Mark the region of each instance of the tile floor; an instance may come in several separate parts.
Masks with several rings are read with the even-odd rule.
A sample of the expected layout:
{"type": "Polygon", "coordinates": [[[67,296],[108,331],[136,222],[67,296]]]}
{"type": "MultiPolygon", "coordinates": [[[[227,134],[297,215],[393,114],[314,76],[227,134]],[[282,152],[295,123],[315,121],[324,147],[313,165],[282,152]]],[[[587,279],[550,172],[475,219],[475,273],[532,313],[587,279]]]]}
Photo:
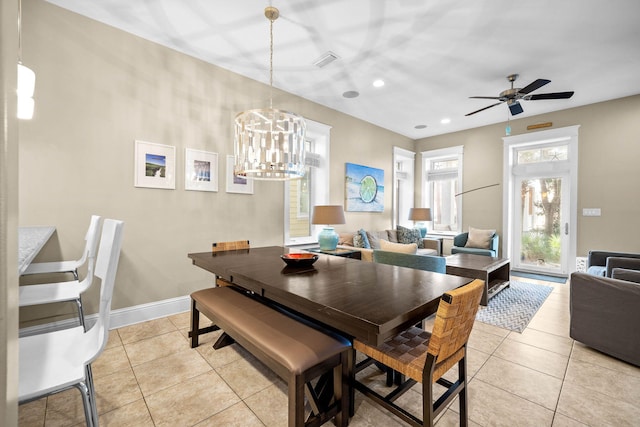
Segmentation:
{"type": "MultiPolygon", "coordinates": [[[[286,385],[236,344],[217,351],[210,347],[219,332],[203,335],[198,349],[190,349],[187,334],[189,327],[189,313],[183,313],[111,331],[108,347],[93,365],[101,426],[287,426],[286,385]]],[[[594,351],[568,338],[569,312],[569,285],[517,278],[553,286],[554,290],[521,335],[476,321],[469,343],[469,418],[471,426],[638,426],[640,422],[640,369],[594,351]]],[[[84,425],[82,405],[78,392],[74,389],[20,406],[20,426],[67,426],[84,425]]],[[[350,426],[391,426],[403,424],[356,393],[356,415],[350,421],[350,426]]],[[[438,427],[459,425],[456,400],[437,422],[438,427]]],[[[419,385],[403,396],[403,404],[413,405],[419,415],[421,399],[419,385]]]]}

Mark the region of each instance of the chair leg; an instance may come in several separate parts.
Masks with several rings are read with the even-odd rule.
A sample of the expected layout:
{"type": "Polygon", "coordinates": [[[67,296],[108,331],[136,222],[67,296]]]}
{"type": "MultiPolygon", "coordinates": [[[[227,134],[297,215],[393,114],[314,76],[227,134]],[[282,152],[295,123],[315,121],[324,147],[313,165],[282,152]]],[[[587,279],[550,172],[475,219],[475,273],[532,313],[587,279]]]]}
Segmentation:
{"type": "Polygon", "coordinates": [[[79,280],[78,271],[77,273],[77,268],[72,271],[72,272],[74,279],[75,280],[79,280]]]}
{"type": "Polygon", "coordinates": [[[85,415],[85,419],[87,427],[92,427],[97,426],[97,416],[94,416],[92,401],[90,394],[89,388],[85,382],[80,382],[74,386],[80,391],[83,402],[83,406],[85,415]]]}
{"type": "Polygon", "coordinates": [[[86,333],[87,328],[86,328],[83,310],[83,307],[81,297],[79,297],[79,298],[75,300],[77,306],[80,323],[83,328],[83,329],[86,333]]]}
{"type": "Polygon", "coordinates": [[[86,380],[87,386],[89,393],[90,405],[92,416],[94,420],[94,425],[97,427],[98,425],[97,397],[94,380],[93,377],[91,364],[85,366],[86,376],[86,380]]]}
{"type": "Polygon", "coordinates": [[[459,402],[460,424],[461,427],[466,427],[468,424],[468,411],[467,388],[466,363],[466,350],[465,355],[458,363],[459,376],[459,380],[462,385],[458,396],[459,402]]]}
{"type": "Polygon", "coordinates": [[[199,312],[196,307],[196,301],[192,299],[191,303],[191,348],[195,348],[198,346],[199,328],[199,312]]]}
{"type": "Polygon", "coordinates": [[[430,377],[428,381],[423,381],[423,426],[433,427],[434,423],[433,398],[433,384],[430,377]]]}

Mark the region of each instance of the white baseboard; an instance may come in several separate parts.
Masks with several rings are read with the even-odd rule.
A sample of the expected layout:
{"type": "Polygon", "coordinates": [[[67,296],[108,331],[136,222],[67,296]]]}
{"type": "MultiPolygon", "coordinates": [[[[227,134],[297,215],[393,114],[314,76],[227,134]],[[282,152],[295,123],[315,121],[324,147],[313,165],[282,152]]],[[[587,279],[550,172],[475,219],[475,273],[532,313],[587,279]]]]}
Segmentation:
{"type": "MultiPolygon", "coordinates": [[[[190,296],[183,296],[175,298],[114,310],[111,311],[110,318],[110,330],[115,329],[184,312],[190,310],[190,296]]],[[[73,318],[24,328],[20,329],[19,333],[21,337],[39,334],[61,329],[77,326],[79,324],[77,319],[73,318]]],[[[96,322],[98,315],[93,314],[85,317],[88,329],[96,322]]]]}

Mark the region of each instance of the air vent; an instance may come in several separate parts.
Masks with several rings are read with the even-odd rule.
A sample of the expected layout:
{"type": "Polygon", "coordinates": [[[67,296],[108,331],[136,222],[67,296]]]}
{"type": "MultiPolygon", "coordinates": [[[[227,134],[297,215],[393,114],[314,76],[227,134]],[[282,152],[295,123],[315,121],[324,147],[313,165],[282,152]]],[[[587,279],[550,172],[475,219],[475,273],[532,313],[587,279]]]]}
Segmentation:
{"type": "Polygon", "coordinates": [[[318,68],[322,68],[339,58],[336,54],[330,51],[327,51],[315,61],[314,60],[314,65],[318,67],[318,68]]]}

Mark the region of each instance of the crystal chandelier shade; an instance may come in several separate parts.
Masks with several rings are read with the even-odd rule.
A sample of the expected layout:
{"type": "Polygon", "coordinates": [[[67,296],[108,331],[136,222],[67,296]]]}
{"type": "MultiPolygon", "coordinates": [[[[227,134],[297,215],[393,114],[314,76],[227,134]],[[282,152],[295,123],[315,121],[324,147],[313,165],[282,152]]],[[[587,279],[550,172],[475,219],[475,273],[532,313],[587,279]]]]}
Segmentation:
{"type": "Polygon", "coordinates": [[[289,179],[302,178],[305,174],[305,145],[304,141],[306,126],[304,119],[293,113],[270,108],[249,110],[238,114],[235,120],[235,170],[236,174],[256,179],[284,180],[289,179]]]}
{"type": "MultiPolygon", "coordinates": [[[[234,136],[234,153],[235,157],[234,174],[259,180],[284,180],[301,178],[306,174],[305,161],[305,143],[306,123],[302,117],[294,113],[272,108],[272,97],[271,95],[269,108],[248,110],[240,113],[235,117],[234,136]]],[[[273,22],[279,17],[279,11],[274,7],[267,7],[264,14],[270,22],[270,92],[273,87],[273,22]]]]}

